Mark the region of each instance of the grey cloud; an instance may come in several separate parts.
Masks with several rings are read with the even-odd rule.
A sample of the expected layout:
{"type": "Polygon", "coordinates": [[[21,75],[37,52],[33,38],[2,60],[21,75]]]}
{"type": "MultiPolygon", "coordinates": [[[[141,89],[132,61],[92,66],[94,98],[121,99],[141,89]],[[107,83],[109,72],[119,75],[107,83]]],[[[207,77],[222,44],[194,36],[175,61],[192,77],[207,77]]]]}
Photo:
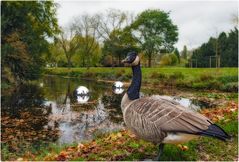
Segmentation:
{"type": "Polygon", "coordinates": [[[58,10],[58,16],[60,25],[65,25],[70,22],[72,18],[80,14],[86,13],[93,14],[99,12],[103,12],[107,9],[112,8],[133,12],[137,14],[141,12],[146,9],[161,9],[165,11],[171,11],[170,16],[179,29],[179,40],[176,46],[182,51],[183,45],[187,45],[190,48],[194,48],[200,45],[208,40],[210,36],[216,36],[216,30],[219,34],[222,31],[228,31],[234,27],[231,21],[232,14],[237,14],[238,7],[238,1],[169,1],[118,1],[114,1],[75,1],[71,2],[63,1],[58,2],[61,6],[58,10]]]}

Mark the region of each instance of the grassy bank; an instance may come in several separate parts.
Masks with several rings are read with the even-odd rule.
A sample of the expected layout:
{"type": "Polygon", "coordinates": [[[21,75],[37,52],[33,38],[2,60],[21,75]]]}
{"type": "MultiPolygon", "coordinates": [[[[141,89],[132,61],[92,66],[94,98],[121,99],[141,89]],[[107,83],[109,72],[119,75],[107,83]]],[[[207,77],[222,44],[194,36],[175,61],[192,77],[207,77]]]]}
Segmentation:
{"type": "MultiPolygon", "coordinates": [[[[181,88],[200,89],[214,90],[218,90],[232,92],[237,92],[238,86],[238,68],[222,68],[218,69],[214,68],[157,68],[142,68],[143,78],[143,84],[150,84],[156,86],[173,86],[181,88]]],[[[132,73],[130,68],[106,68],[100,67],[102,68],[70,68],[72,69],[64,68],[50,68],[46,69],[45,74],[55,75],[84,78],[98,80],[112,80],[110,81],[118,80],[127,82],[132,78],[132,73]]]]}
{"type": "MultiPolygon", "coordinates": [[[[5,149],[2,150],[3,160],[45,160],[49,161],[54,160],[54,161],[89,160],[143,160],[155,158],[157,153],[157,146],[151,143],[139,139],[129,131],[123,130],[114,133],[98,136],[95,140],[76,144],[61,146],[54,144],[47,147],[43,147],[34,152],[30,150],[19,156],[15,156],[8,154],[5,149]]],[[[223,128],[228,133],[232,136],[231,141],[223,142],[213,138],[203,137],[185,144],[185,146],[180,148],[174,145],[166,145],[162,159],[166,161],[172,160],[183,161],[189,160],[198,161],[222,161],[233,161],[237,160],[238,146],[238,111],[237,113],[238,108],[236,102],[229,102],[224,108],[206,109],[200,112],[207,116],[223,128]]]]}

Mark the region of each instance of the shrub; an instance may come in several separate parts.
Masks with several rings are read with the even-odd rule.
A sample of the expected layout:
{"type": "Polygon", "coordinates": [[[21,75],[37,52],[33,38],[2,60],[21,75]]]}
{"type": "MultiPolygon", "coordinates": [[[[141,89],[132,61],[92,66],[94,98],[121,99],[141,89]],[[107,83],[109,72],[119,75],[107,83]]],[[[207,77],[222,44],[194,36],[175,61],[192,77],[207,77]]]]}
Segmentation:
{"type": "Polygon", "coordinates": [[[168,77],[164,74],[162,73],[161,72],[158,76],[159,79],[164,79],[168,77]]]}
{"type": "Polygon", "coordinates": [[[218,78],[219,81],[225,84],[231,82],[238,82],[238,76],[222,76],[218,78]]]}
{"type": "Polygon", "coordinates": [[[162,73],[153,72],[150,77],[152,79],[165,79],[166,77],[166,75],[162,73]]]}
{"type": "Polygon", "coordinates": [[[130,73],[126,73],[125,76],[126,78],[131,79],[132,78],[132,74],[130,73]]]}
{"type": "Polygon", "coordinates": [[[116,72],[116,78],[118,78],[124,75],[125,71],[126,70],[122,69],[116,72]]]}
{"type": "Polygon", "coordinates": [[[230,82],[232,83],[228,83],[220,87],[221,90],[229,92],[238,92],[238,82],[230,82]]]}
{"type": "Polygon", "coordinates": [[[151,79],[152,77],[152,79],[157,77],[158,75],[158,73],[157,72],[153,72],[150,77],[151,79]]]}
{"type": "Polygon", "coordinates": [[[164,55],[163,55],[160,61],[160,65],[176,65],[178,63],[178,59],[176,55],[174,54],[166,54],[164,55]]]}
{"type": "Polygon", "coordinates": [[[212,75],[207,73],[204,73],[200,75],[200,81],[208,81],[213,79],[213,76],[212,75]]]}
{"type": "Polygon", "coordinates": [[[176,84],[177,87],[186,88],[191,88],[193,84],[193,82],[191,81],[185,81],[179,80],[181,81],[177,81],[176,84]]]}
{"type": "Polygon", "coordinates": [[[76,77],[80,74],[79,73],[75,71],[71,71],[70,74],[71,77],[76,77]]]}
{"type": "Polygon", "coordinates": [[[218,89],[218,87],[222,86],[221,83],[216,80],[211,80],[207,82],[197,82],[195,83],[194,81],[193,86],[193,88],[200,89],[218,89]]]}
{"type": "Polygon", "coordinates": [[[184,79],[184,74],[183,76],[182,72],[174,72],[173,74],[169,76],[170,81],[171,80],[184,79]]]}
{"type": "Polygon", "coordinates": [[[174,54],[170,54],[171,61],[171,65],[176,65],[178,63],[178,59],[176,55],[174,54]]]}
{"type": "Polygon", "coordinates": [[[153,81],[153,85],[157,86],[158,84],[159,86],[159,81],[153,81]]]}
{"type": "Polygon", "coordinates": [[[147,80],[144,80],[143,82],[144,84],[148,84],[151,83],[147,80]]]}
{"type": "Polygon", "coordinates": [[[216,80],[211,80],[208,82],[206,82],[206,88],[211,89],[219,89],[217,88],[222,86],[221,82],[220,82],[216,80]]]}
{"type": "Polygon", "coordinates": [[[111,67],[113,63],[112,58],[112,56],[108,55],[104,57],[102,61],[102,65],[107,67],[111,67]]]}
{"type": "Polygon", "coordinates": [[[95,73],[88,71],[84,73],[83,76],[83,77],[90,78],[94,78],[95,77],[95,73]]]}

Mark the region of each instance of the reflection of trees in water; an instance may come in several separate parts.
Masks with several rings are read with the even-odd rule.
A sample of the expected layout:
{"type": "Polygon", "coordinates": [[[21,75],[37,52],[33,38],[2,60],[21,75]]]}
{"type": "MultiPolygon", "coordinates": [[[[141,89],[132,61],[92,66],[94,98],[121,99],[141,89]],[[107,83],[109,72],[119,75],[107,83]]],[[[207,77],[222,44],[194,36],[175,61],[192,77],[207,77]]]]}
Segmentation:
{"type": "Polygon", "coordinates": [[[98,100],[91,101],[86,104],[80,104],[76,102],[71,103],[74,98],[74,94],[69,107],[70,108],[65,108],[65,112],[61,113],[62,107],[67,106],[66,104],[55,104],[53,114],[49,115],[52,122],[54,121],[59,123],[59,127],[62,133],[59,139],[60,142],[65,143],[84,140],[92,138],[94,132],[105,132],[119,129],[123,129],[121,124],[123,120],[120,107],[121,97],[123,96],[115,96],[115,94],[113,98],[110,94],[105,96],[97,98],[98,100]],[[108,109],[106,109],[105,104],[107,104],[108,109]],[[103,102],[104,99],[104,104],[103,102]]]}
{"type": "MultiPolygon", "coordinates": [[[[52,122],[56,121],[55,122],[59,123],[59,127],[61,131],[61,136],[59,140],[61,142],[65,143],[69,142],[78,141],[91,138],[92,136],[92,131],[96,130],[97,129],[98,130],[100,125],[103,125],[107,123],[107,117],[108,115],[107,111],[105,111],[104,106],[101,101],[100,99],[97,106],[90,104],[87,105],[91,105],[93,108],[87,110],[75,111],[71,111],[71,109],[66,111],[62,115],[61,111],[53,111],[54,113],[49,116],[49,117],[52,122]]],[[[54,109],[61,109],[60,106],[62,105],[54,105],[56,106],[52,108],[54,109]]],[[[104,127],[109,128],[109,125],[104,127]]],[[[108,124],[110,124],[110,122],[108,122],[108,124]]]]}
{"type": "Polygon", "coordinates": [[[58,132],[57,127],[45,127],[48,123],[48,116],[51,112],[50,106],[43,105],[45,101],[44,98],[44,94],[42,90],[38,85],[32,84],[24,84],[15,88],[12,94],[2,96],[1,122],[2,132],[1,136],[2,138],[2,143],[7,143],[12,150],[13,151],[18,151],[20,147],[24,147],[27,145],[35,145],[44,141],[55,141],[58,137],[58,132]]]}
{"type": "Polygon", "coordinates": [[[106,94],[102,97],[102,101],[104,104],[105,108],[109,113],[109,117],[111,121],[117,123],[121,123],[123,121],[123,117],[120,105],[121,105],[121,100],[123,96],[123,94],[116,95],[112,93],[108,93],[110,94],[106,94]]]}
{"type": "Polygon", "coordinates": [[[78,78],[64,78],[56,76],[47,76],[42,79],[42,80],[43,81],[45,86],[43,87],[45,95],[48,99],[49,100],[59,101],[57,102],[60,103],[64,103],[65,99],[65,96],[66,92],[70,92],[70,96],[71,104],[73,104],[77,102],[75,97],[74,96],[74,91],[77,87],[82,86],[84,86],[88,88],[90,92],[90,99],[89,101],[97,100],[107,89],[107,88],[111,88],[111,85],[107,85],[104,83],[95,82],[95,81],[82,80],[78,78]],[[70,88],[67,86],[70,85],[70,88]]]}
{"type": "MultiPolygon", "coordinates": [[[[14,121],[23,119],[25,125],[20,127],[15,128],[23,138],[28,138],[24,133],[29,135],[34,132],[29,138],[31,142],[55,139],[62,141],[80,141],[86,139],[92,138],[94,132],[99,131],[104,132],[122,128],[121,122],[123,121],[120,106],[121,97],[117,97],[118,95],[111,94],[111,85],[107,85],[89,81],[85,81],[69,78],[71,79],[66,79],[58,77],[45,77],[36,84],[27,84],[17,88],[11,95],[2,96],[2,104],[4,104],[5,109],[1,111],[8,112],[12,108],[19,112],[17,120],[15,116],[14,118],[9,120],[14,121]],[[90,99],[87,104],[81,104],[77,103],[74,95],[74,91],[79,85],[86,86],[90,91],[90,99]],[[107,105],[105,109],[105,103],[101,102],[102,98],[105,94],[107,96],[103,98],[112,97],[110,101],[106,101],[107,104],[113,104],[111,105],[107,105]],[[60,130],[61,134],[60,136],[56,133],[59,128],[60,130]],[[43,83],[40,88],[39,83],[43,83]],[[23,115],[26,111],[28,115],[23,115]],[[22,115],[22,110],[24,111],[22,115]],[[28,129],[23,129],[24,127],[28,129]]],[[[12,132],[5,132],[8,127],[10,123],[5,123],[3,135],[5,139],[11,134],[15,135],[17,131],[11,129],[12,132]]],[[[16,137],[16,141],[19,142],[18,137],[16,137]]]]}
{"type": "MultiPolygon", "coordinates": [[[[69,142],[78,141],[83,139],[87,139],[91,136],[88,129],[97,129],[100,124],[105,121],[106,117],[108,116],[101,101],[95,100],[91,101],[86,104],[81,104],[77,103],[75,90],[79,85],[76,85],[72,79],[63,79],[63,82],[60,82],[66,87],[60,92],[64,95],[61,95],[61,102],[51,102],[52,109],[52,113],[49,117],[50,121],[47,125],[51,125],[54,123],[58,123],[61,131],[61,135],[59,141],[62,142],[69,142]],[[72,90],[72,87],[76,88],[72,90]]],[[[88,86],[91,88],[93,86],[88,86]]],[[[94,91],[95,93],[100,94],[94,91]]],[[[86,84],[89,85],[89,83],[86,84]]]]}
{"type": "Polygon", "coordinates": [[[48,107],[44,107],[43,105],[44,101],[44,96],[43,92],[39,86],[32,84],[22,84],[14,89],[14,90],[11,94],[6,96],[3,93],[2,100],[2,113],[9,113],[14,116],[17,117],[19,116],[19,112],[23,110],[25,111],[29,111],[33,115],[41,114],[47,110],[48,111],[49,111],[48,107]]]}

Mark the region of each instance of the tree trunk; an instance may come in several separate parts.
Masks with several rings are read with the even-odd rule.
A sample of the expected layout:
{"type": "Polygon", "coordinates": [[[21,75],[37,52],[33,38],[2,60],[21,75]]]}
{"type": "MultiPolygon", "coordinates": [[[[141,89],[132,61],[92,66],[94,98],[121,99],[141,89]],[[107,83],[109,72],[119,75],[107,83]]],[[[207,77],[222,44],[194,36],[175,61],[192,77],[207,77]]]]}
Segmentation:
{"type": "Polygon", "coordinates": [[[113,69],[113,57],[111,53],[111,66],[113,69]]]}
{"type": "Polygon", "coordinates": [[[151,54],[149,54],[148,57],[148,67],[151,67],[151,61],[152,57],[151,59],[151,54]]]}
{"type": "Polygon", "coordinates": [[[85,59],[83,55],[83,61],[82,59],[83,63],[83,67],[85,67],[85,59]]]}
{"type": "Polygon", "coordinates": [[[120,66],[121,62],[121,60],[120,62],[121,58],[119,54],[118,56],[118,66],[120,66]]]}
{"type": "Polygon", "coordinates": [[[88,56],[87,63],[87,69],[91,68],[90,67],[90,61],[88,56]]]}
{"type": "Polygon", "coordinates": [[[68,69],[70,69],[70,63],[71,65],[70,58],[67,59],[68,63],[68,69]]]}

